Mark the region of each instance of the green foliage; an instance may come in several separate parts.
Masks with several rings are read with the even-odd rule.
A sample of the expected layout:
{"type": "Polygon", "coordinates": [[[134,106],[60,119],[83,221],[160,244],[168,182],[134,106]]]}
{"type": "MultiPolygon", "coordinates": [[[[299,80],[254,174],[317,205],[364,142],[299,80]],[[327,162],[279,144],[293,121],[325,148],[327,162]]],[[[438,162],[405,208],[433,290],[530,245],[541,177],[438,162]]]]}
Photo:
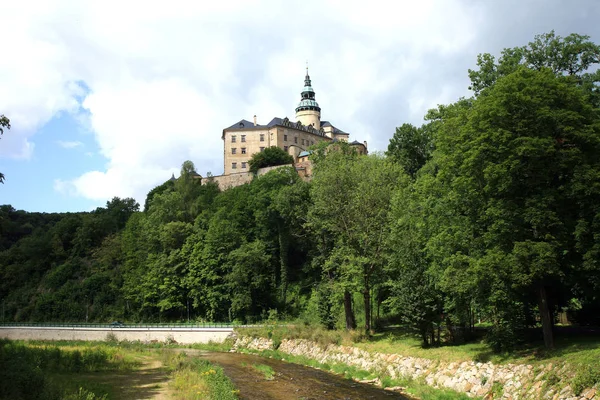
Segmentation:
{"type": "Polygon", "coordinates": [[[199,357],[189,357],[183,352],[178,353],[171,352],[167,353],[163,353],[163,362],[172,372],[171,376],[173,380],[171,385],[177,394],[177,398],[186,399],[214,399],[233,400],[238,398],[238,392],[224,373],[222,368],[211,364],[210,362],[199,357]]]}
{"type": "Polygon", "coordinates": [[[422,128],[417,128],[410,124],[404,124],[400,127],[396,128],[396,132],[391,139],[386,152],[386,156],[398,163],[403,167],[405,173],[414,178],[418,170],[424,166],[431,157],[433,150],[433,139],[431,136],[431,130],[425,124],[422,128]]]}
{"type": "Polygon", "coordinates": [[[65,400],[105,400],[107,399],[107,395],[99,396],[95,394],[95,393],[88,390],[80,387],[78,391],[75,393],[70,394],[62,398],[65,400]]]}
{"type": "MultiPolygon", "coordinates": [[[[387,260],[386,239],[389,233],[388,217],[391,206],[391,198],[395,190],[408,182],[399,166],[377,155],[359,157],[355,152],[343,151],[348,145],[340,144],[338,149],[331,148],[325,158],[315,165],[311,191],[312,206],[308,214],[308,225],[317,238],[325,234],[332,243],[323,249],[324,273],[338,292],[345,292],[344,297],[351,291],[359,291],[363,294],[365,317],[365,329],[369,332],[371,328],[370,301],[372,292],[381,282],[381,271],[387,260]]],[[[346,306],[347,327],[351,330],[353,317],[346,306]]]]}
{"type": "Polygon", "coordinates": [[[492,393],[494,398],[502,398],[504,388],[501,382],[496,381],[492,384],[491,393],[492,393]]]}
{"type": "Polygon", "coordinates": [[[600,383],[600,371],[595,367],[591,365],[585,365],[578,368],[574,377],[571,381],[571,387],[576,395],[581,395],[584,389],[594,387],[600,383]]]}
{"type": "Polygon", "coordinates": [[[327,287],[323,282],[313,293],[317,303],[317,313],[319,321],[325,328],[331,330],[335,328],[335,324],[336,322],[335,317],[336,313],[334,311],[334,297],[331,292],[331,288],[327,287]]]}
{"type": "Polygon", "coordinates": [[[124,360],[115,348],[93,347],[78,348],[73,350],[68,350],[53,346],[36,347],[0,339],[0,399],[9,399],[13,400],[26,399],[46,399],[50,400],[67,398],[80,399],[103,399],[86,388],[81,388],[75,393],[63,393],[62,388],[49,379],[49,375],[99,371],[120,370],[131,368],[132,364],[124,360]]]}
{"type": "Polygon", "coordinates": [[[252,367],[256,370],[263,374],[266,380],[273,380],[275,375],[275,371],[270,366],[262,364],[253,364],[252,367]]]}
{"type": "Polygon", "coordinates": [[[551,31],[550,33],[538,35],[527,46],[504,49],[497,63],[492,55],[488,53],[478,55],[477,64],[480,70],[468,70],[471,81],[470,89],[477,95],[485,89],[494,85],[499,78],[515,72],[521,65],[533,70],[549,69],[554,75],[565,75],[573,77],[579,83],[597,95],[598,91],[596,83],[600,81],[597,73],[587,73],[594,65],[600,63],[600,47],[589,40],[590,36],[575,34],[571,34],[564,38],[551,31]]]}
{"type": "Polygon", "coordinates": [[[276,146],[266,147],[262,152],[255,153],[250,159],[248,163],[249,163],[249,170],[253,173],[257,173],[259,169],[272,166],[284,165],[293,163],[293,157],[286,152],[282,149],[276,146]]]}

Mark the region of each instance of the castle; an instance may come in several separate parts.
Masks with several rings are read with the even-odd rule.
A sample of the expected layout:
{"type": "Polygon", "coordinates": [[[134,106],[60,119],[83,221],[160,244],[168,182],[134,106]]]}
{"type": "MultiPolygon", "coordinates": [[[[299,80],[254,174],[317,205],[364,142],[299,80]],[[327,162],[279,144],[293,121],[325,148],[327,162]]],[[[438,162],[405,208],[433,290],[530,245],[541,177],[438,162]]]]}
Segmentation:
{"type": "MultiPolygon", "coordinates": [[[[249,171],[248,162],[253,154],[263,151],[267,147],[276,146],[284,150],[293,157],[295,168],[303,178],[310,179],[309,147],[321,141],[348,141],[349,133],[337,128],[328,121],[321,121],[321,109],[315,98],[315,94],[307,68],[301,99],[296,109],[296,122],[292,122],[287,118],[274,118],[266,125],[258,124],[255,116],[252,122],[243,119],[223,130],[222,137],[224,144],[224,175],[209,178],[218,183],[221,189],[237,186],[248,182],[254,177],[249,171]]],[[[367,154],[367,144],[355,141],[349,144],[355,148],[359,154],[367,154]]]]}

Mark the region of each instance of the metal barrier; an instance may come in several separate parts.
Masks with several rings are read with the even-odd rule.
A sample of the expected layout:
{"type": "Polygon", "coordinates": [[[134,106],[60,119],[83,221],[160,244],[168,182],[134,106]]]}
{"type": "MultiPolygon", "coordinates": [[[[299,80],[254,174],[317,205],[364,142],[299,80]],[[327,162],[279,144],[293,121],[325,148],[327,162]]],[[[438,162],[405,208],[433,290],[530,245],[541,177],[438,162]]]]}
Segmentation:
{"type": "Polygon", "coordinates": [[[28,323],[24,322],[18,323],[8,323],[0,323],[0,327],[47,327],[58,328],[62,327],[67,328],[114,328],[118,327],[135,328],[228,328],[243,327],[247,325],[240,325],[229,323],[147,323],[108,323],[104,324],[96,323],[28,323]]]}

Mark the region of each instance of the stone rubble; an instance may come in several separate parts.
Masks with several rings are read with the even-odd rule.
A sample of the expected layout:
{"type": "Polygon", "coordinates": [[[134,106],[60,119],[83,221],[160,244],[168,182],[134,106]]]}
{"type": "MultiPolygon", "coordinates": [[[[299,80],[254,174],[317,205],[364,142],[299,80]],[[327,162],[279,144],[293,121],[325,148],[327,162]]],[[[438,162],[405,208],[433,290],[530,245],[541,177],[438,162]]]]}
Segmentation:
{"type": "MultiPolygon", "coordinates": [[[[471,397],[512,400],[529,399],[574,400],[600,400],[597,388],[589,388],[582,391],[581,395],[576,396],[568,383],[572,377],[572,373],[567,366],[556,366],[550,363],[535,367],[525,364],[514,364],[496,365],[490,362],[445,362],[393,354],[371,353],[355,347],[330,344],[325,347],[311,341],[299,339],[283,339],[276,350],[292,355],[308,357],[322,363],[341,363],[381,374],[389,375],[391,378],[404,377],[420,379],[429,385],[438,388],[445,388],[465,393],[471,397]],[[550,376],[552,383],[545,380],[550,376]]],[[[274,348],[272,340],[264,338],[238,337],[234,344],[234,349],[245,348],[256,350],[270,350],[274,348]]]]}

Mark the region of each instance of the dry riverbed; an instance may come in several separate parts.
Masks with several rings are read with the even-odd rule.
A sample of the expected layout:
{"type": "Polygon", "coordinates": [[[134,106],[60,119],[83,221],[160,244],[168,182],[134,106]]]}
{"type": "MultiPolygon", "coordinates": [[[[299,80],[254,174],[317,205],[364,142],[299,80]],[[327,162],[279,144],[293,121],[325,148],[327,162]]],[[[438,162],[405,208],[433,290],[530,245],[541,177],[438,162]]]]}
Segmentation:
{"type": "Polygon", "coordinates": [[[328,373],[315,369],[272,359],[244,354],[230,353],[211,353],[200,354],[200,356],[221,367],[239,391],[240,398],[250,400],[287,400],[296,399],[315,400],[319,399],[328,400],[358,400],[362,399],[379,400],[409,399],[403,395],[395,392],[388,391],[366,384],[359,383],[328,373]],[[275,373],[268,377],[257,366],[266,366],[275,373]]]}

